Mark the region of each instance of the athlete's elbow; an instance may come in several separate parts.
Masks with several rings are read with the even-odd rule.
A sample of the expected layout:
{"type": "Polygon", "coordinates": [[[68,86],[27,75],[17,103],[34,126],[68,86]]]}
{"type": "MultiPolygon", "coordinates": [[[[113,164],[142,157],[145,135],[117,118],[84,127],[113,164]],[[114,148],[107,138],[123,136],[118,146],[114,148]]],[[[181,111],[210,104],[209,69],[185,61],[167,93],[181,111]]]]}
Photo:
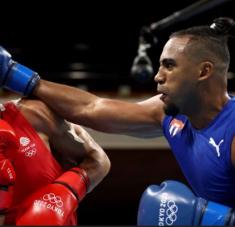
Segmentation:
{"type": "Polygon", "coordinates": [[[110,171],[111,167],[111,162],[109,158],[105,152],[104,152],[102,156],[103,156],[101,162],[100,160],[100,165],[102,172],[101,170],[102,174],[101,173],[102,177],[102,178],[106,177],[110,171]]]}
{"type": "Polygon", "coordinates": [[[98,181],[102,181],[104,177],[105,178],[108,174],[109,172],[111,167],[111,163],[109,158],[107,154],[102,150],[104,149],[100,149],[98,153],[99,153],[96,157],[96,161],[95,159],[96,165],[96,170],[98,174],[99,172],[98,177],[97,181],[98,179],[98,181]]]}

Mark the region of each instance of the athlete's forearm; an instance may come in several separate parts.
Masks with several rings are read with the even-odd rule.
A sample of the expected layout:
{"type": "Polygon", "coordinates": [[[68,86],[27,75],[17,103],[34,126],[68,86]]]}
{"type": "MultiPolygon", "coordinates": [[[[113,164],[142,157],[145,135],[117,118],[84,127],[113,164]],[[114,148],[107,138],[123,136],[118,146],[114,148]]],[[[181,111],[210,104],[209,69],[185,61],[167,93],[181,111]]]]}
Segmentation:
{"type": "Polygon", "coordinates": [[[54,110],[64,118],[72,122],[77,123],[81,122],[85,114],[89,114],[87,110],[90,110],[96,101],[98,97],[85,91],[69,86],[42,80],[41,79],[36,88],[34,89],[33,94],[34,95],[43,101],[54,110]]]}
{"type": "Polygon", "coordinates": [[[87,131],[80,126],[79,125],[71,124],[71,128],[73,128],[75,133],[75,136],[82,142],[84,147],[86,151],[86,155],[83,160],[79,165],[81,168],[85,170],[88,175],[90,180],[90,184],[88,190],[89,192],[93,190],[103,179],[108,173],[110,170],[110,165],[111,167],[110,161],[107,155],[101,147],[95,141],[89,134],[87,131]]]}
{"type": "Polygon", "coordinates": [[[138,104],[118,100],[101,98],[88,92],[73,87],[50,82],[42,80],[34,91],[34,95],[42,100],[64,118],[71,122],[89,127],[104,132],[125,134],[142,137],[151,137],[156,136],[156,130],[158,126],[154,118],[148,109],[138,104]]]}

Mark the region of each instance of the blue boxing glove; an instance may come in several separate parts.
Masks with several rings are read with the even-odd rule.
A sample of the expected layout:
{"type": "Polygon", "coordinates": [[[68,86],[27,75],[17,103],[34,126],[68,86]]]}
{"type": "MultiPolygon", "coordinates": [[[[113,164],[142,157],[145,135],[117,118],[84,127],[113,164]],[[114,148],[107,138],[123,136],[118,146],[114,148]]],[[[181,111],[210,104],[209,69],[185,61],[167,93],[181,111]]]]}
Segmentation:
{"type": "Polygon", "coordinates": [[[224,205],[205,200],[205,199],[195,196],[188,187],[183,184],[179,182],[173,181],[164,181],[160,186],[154,185],[149,186],[144,192],[141,198],[138,212],[138,216],[137,225],[153,225],[157,226],[176,225],[190,226],[209,225],[217,225],[221,226],[226,225],[234,225],[234,213],[231,213],[232,209],[224,205]]]}
{"type": "Polygon", "coordinates": [[[33,90],[37,83],[40,79],[39,75],[35,72],[24,66],[12,60],[11,55],[2,47],[0,47],[0,87],[2,87],[22,95],[28,96],[33,90]]]}

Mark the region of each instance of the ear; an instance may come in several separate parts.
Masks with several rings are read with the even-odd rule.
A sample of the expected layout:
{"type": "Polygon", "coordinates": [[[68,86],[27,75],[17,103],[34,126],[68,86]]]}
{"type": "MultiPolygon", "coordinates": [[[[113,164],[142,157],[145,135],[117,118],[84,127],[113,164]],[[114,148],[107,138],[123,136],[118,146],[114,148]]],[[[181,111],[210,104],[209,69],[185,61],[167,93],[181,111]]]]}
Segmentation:
{"type": "Polygon", "coordinates": [[[212,62],[208,61],[205,61],[201,63],[200,66],[200,70],[199,79],[200,81],[205,80],[209,78],[210,78],[213,73],[214,69],[214,64],[212,62]]]}

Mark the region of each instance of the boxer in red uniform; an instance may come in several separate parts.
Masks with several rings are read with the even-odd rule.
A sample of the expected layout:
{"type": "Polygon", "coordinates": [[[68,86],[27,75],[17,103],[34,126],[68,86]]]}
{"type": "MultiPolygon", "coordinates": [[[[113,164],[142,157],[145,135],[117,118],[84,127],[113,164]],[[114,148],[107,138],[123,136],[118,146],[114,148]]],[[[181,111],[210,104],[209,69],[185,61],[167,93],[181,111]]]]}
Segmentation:
{"type": "Polygon", "coordinates": [[[40,101],[36,100],[24,99],[5,103],[1,107],[0,134],[0,187],[0,195],[1,199],[0,206],[1,220],[2,224],[11,225],[76,225],[76,211],[78,204],[82,199],[86,193],[91,191],[107,174],[110,167],[110,163],[108,157],[102,149],[89,135],[83,128],[65,121],[59,117],[50,109],[40,101]]]}

